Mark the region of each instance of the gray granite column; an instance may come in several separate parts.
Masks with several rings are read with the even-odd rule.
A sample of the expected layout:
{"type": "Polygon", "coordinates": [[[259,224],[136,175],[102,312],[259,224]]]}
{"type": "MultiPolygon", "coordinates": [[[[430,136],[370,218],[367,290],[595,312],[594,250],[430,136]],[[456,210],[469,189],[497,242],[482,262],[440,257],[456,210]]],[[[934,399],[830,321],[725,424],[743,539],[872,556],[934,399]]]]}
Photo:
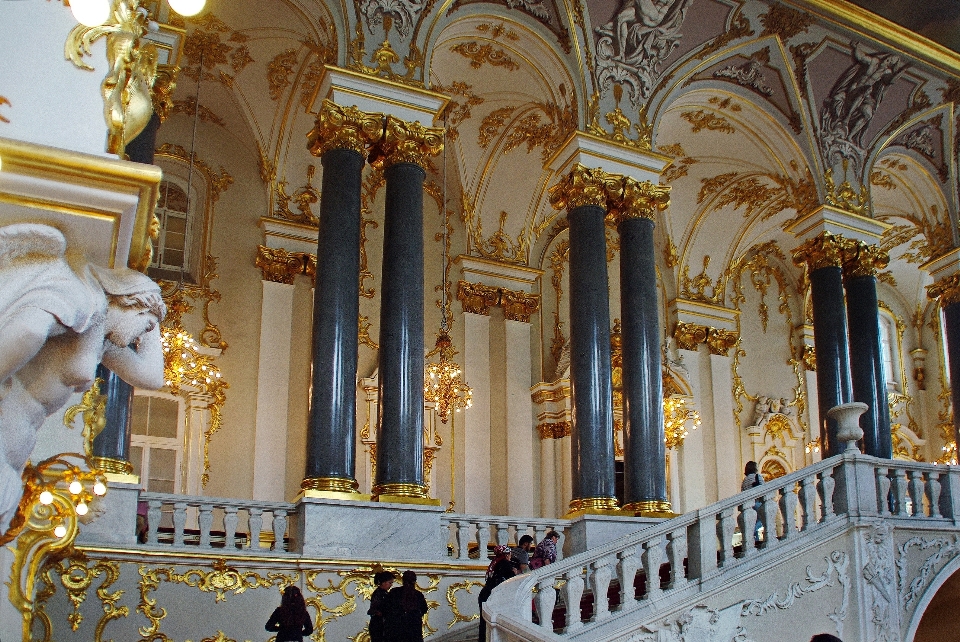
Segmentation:
{"type": "Polygon", "coordinates": [[[842,255],[844,238],[825,231],[793,251],[793,262],[798,265],[806,264],[809,273],[814,321],[814,338],[816,351],[818,404],[820,421],[820,435],[823,459],[838,454],[843,448],[837,437],[838,423],[827,414],[832,407],[852,401],[847,328],[842,277],[842,255]]]}
{"type": "Polygon", "coordinates": [[[654,242],[655,212],[664,209],[669,201],[669,188],[646,182],[642,183],[626,178],[625,182],[625,198],[614,209],[619,213],[621,310],[623,343],[624,450],[624,508],[647,516],[672,512],[667,500],[666,455],[664,432],[662,376],[660,344],[661,340],[656,281],[656,266],[654,242]]]}
{"type": "Polygon", "coordinates": [[[385,166],[386,192],[381,291],[378,411],[377,426],[377,466],[373,494],[382,501],[425,498],[423,458],[424,384],[424,277],[423,234],[423,184],[428,156],[438,154],[442,148],[442,130],[425,128],[418,123],[408,123],[388,116],[377,162],[385,166]]]}
{"type": "Polygon", "coordinates": [[[853,400],[867,404],[867,410],[858,420],[864,432],[863,443],[863,453],[882,458],[892,458],[892,439],[886,380],[883,364],[876,276],[889,262],[888,254],[877,246],[855,241],[848,241],[845,245],[844,258],[844,279],[849,336],[853,400]]]}
{"type": "MultiPolygon", "coordinates": [[[[92,449],[94,466],[106,472],[121,474],[132,474],[134,470],[129,458],[134,387],[123,380],[101,363],[97,369],[97,375],[103,382],[100,386],[100,393],[107,396],[104,415],[105,422],[103,429],[93,440],[92,449]]],[[[125,153],[130,161],[145,164],[153,164],[158,130],[161,124],[161,117],[155,112],[144,130],[126,145],[125,153]]]]}
{"type": "Polygon", "coordinates": [[[572,456],[573,495],[570,512],[618,510],[615,488],[608,276],[606,254],[605,222],[608,192],[618,190],[621,177],[578,165],[551,189],[551,202],[556,209],[568,209],[570,253],[569,260],[571,379],[573,406],[572,456]]]}
{"type": "Polygon", "coordinates": [[[313,374],[308,428],[306,473],[301,485],[302,489],[354,493],[358,487],[355,476],[356,381],[358,344],[361,181],[368,146],[379,138],[383,120],[381,114],[367,114],[353,108],[344,109],[329,101],[324,101],[309,139],[310,152],[321,157],[323,172],[320,206],[313,326],[313,374]]]}

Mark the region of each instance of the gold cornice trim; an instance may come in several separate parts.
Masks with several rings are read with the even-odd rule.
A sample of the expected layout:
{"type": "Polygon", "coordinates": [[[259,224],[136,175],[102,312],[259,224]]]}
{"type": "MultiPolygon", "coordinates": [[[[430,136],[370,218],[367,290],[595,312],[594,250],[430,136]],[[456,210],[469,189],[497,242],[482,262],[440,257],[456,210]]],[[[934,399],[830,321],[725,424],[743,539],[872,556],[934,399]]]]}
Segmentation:
{"type": "Polygon", "coordinates": [[[532,267],[526,265],[510,264],[506,264],[503,262],[478,256],[465,255],[461,254],[456,257],[452,262],[461,264],[461,269],[471,273],[481,274],[507,280],[531,283],[544,274],[545,270],[532,267]],[[497,272],[479,272],[471,268],[463,268],[463,260],[494,266],[502,266],[506,265],[510,271],[516,271],[525,272],[534,276],[528,281],[524,281],[515,277],[497,272]]]}
{"type": "Polygon", "coordinates": [[[792,5],[803,11],[808,11],[827,21],[832,22],[861,35],[880,41],[889,48],[916,58],[935,68],[949,73],[955,76],[960,76],[960,54],[923,36],[890,21],[874,13],[843,0],[784,0],[787,4],[792,5]]]}
{"type": "MultiPolygon", "coordinates": [[[[586,138],[614,148],[622,149],[630,155],[640,154],[664,163],[666,168],[675,158],[648,150],[642,150],[581,130],[576,130],[569,135],[558,147],[556,151],[542,164],[544,168],[553,167],[557,159],[565,154],[565,150],[574,138],[586,138]]],[[[607,154],[600,154],[591,149],[590,156],[635,166],[630,160],[607,154]]]]}
{"type": "MultiPolygon", "coordinates": [[[[313,105],[323,84],[324,76],[331,71],[335,73],[353,77],[365,84],[378,83],[386,85],[405,93],[414,92],[418,94],[434,98],[443,103],[433,116],[435,120],[437,114],[442,114],[450,101],[449,96],[421,87],[417,87],[383,77],[366,74],[353,69],[326,64],[324,64],[324,74],[317,83],[315,92],[312,96],[309,104],[313,105]]],[[[378,95],[361,91],[352,87],[336,87],[340,92],[366,96],[382,102],[409,107],[409,105],[396,101],[385,101],[383,97],[378,95]]]]}

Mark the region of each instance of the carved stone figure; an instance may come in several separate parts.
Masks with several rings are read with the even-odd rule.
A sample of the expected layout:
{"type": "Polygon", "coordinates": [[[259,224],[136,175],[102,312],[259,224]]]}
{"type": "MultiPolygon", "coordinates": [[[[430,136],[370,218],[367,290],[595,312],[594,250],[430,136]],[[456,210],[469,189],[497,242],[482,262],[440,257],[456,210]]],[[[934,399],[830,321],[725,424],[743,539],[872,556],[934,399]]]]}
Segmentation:
{"type": "Polygon", "coordinates": [[[662,64],[677,46],[682,35],[680,29],[691,0],[622,0],[611,21],[595,30],[599,37],[597,44],[597,86],[606,87],[612,83],[622,83],[629,89],[631,102],[636,106],[649,96],[662,64]]]}
{"type": "Polygon", "coordinates": [[[751,425],[758,426],[770,411],[771,400],[765,396],[760,396],[757,400],[754,411],[753,424],[751,425]]]}
{"type": "Polygon", "coordinates": [[[158,286],[146,276],[131,269],[106,269],[88,263],[76,271],[66,261],[66,241],[62,233],[51,226],[35,224],[19,224],[0,227],[0,534],[6,530],[22,494],[21,473],[34,447],[38,431],[44,420],[62,407],[74,392],[86,390],[91,384],[100,361],[133,386],[156,389],[163,385],[163,362],[159,325],[166,313],[158,286]]]}
{"type": "Polygon", "coordinates": [[[886,642],[899,639],[897,616],[897,589],[891,524],[879,523],[864,534],[867,562],[862,571],[862,576],[867,585],[868,600],[870,611],[870,620],[874,630],[871,639],[886,642]]]}
{"type": "Polygon", "coordinates": [[[868,54],[857,41],[850,44],[854,63],[837,80],[823,104],[820,115],[822,148],[825,160],[831,165],[847,159],[853,162],[855,172],[860,170],[863,160],[863,137],[886,90],[907,68],[898,55],[887,53],[868,54]]]}

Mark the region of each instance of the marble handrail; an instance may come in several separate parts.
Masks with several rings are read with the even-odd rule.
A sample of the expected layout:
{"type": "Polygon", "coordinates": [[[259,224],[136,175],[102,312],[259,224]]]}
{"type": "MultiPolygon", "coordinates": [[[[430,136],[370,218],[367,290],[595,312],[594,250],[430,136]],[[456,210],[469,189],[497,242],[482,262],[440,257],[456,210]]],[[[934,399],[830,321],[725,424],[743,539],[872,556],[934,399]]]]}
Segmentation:
{"type": "Polygon", "coordinates": [[[218,548],[221,532],[224,549],[246,548],[257,552],[261,547],[261,532],[273,533],[272,551],[277,553],[286,551],[287,516],[295,511],[294,504],[279,502],[267,502],[144,492],[140,494],[139,501],[148,504],[146,544],[153,546],[197,546],[201,548],[218,548]],[[171,540],[161,539],[161,533],[173,535],[171,540]],[[213,541],[215,533],[218,541],[213,541]]]}
{"type": "Polygon", "coordinates": [[[700,509],[505,582],[493,592],[484,610],[495,640],[543,640],[583,631],[617,615],[655,604],[657,613],[663,613],[673,601],[690,600],[692,594],[753,568],[750,559],[802,539],[817,539],[822,528],[855,517],[895,517],[945,522],[960,517],[960,469],[895,460],[881,460],[861,454],[839,455],[700,509]],[[553,631],[553,611],[559,595],[565,605],[578,605],[587,588],[594,597],[593,617],[583,620],[580,608],[567,608],[563,630],[553,631]],[[619,603],[612,606],[606,597],[612,580],[616,579],[620,587],[619,603]],[[764,538],[753,546],[752,538],[758,517],[768,527],[764,538]],[[639,601],[633,589],[640,569],[645,573],[645,592],[639,601]],[[662,585],[661,566],[669,566],[669,580],[662,585]],[[734,535],[737,530],[746,545],[734,546],[734,535]],[[535,611],[540,624],[533,623],[535,611]]]}
{"type": "Polygon", "coordinates": [[[570,520],[537,518],[497,516],[487,515],[483,516],[452,513],[444,513],[441,517],[441,539],[449,552],[453,545],[453,557],[463,560],[470,559],[471,545],[476,544],[481,559],[487,557],[484,553],[490,542],[515,546],[523,535],[530,534],[537,543],[552,529],[562,536],[557,548],[558,558],[562,557],[563,530],[570,524],[570,520]]]}

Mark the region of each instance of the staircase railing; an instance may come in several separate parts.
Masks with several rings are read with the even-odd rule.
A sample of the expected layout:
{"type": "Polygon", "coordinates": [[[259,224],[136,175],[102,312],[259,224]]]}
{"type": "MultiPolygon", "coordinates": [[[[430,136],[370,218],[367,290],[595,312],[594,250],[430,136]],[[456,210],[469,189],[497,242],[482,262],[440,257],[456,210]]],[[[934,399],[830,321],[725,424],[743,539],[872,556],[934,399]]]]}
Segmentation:
{"type": "Polygon", "coordinates": [[[554,633],[567,636],[596,626],[612,617],[655,603],[661,615],[673,599],[681,599],[730,579],[740,565],[815,532],[839,529],[843,517],[908,517],[913,520],[951,520],[960,515],[960,469],[901,461],[881,460],[857,454],[836,456],[708,506],[508,581],[496,589],[484,608],[494,641],[550,639],[554,633]],[[558,595],[566,607],[564,625],[555,631],[553,617],[558,595]],[[592,616],[585,620],[579,607],[585,590],[593,594],[592,616]],[[755,544],[753,535],[758,517],[766,527],[764,537],[755,544]],[[644,574],[642,598],[636,599],[635,585],[639,570],[644,574]],[[619,599],[608,600],[608,591],[614,578],[619,583],[619,599]],[[669,568],[669,579],[662,584],[660,574],[669,568]]]}
{"type": "Polygon", "coordinates": [[[540,542],[548,531],[555,530],[561,535],[561,540],[558,544],[558,558],[561,556],[563,529],[570,524],[570,520],[520,517],[470,515],[453,513],[444,513],[441,517],[441,538],[446,548],[455,558],[463,560],[470,559],[472,553],[479,551],[480,559],[487,558],[486,550],[489,543],[515,545],[524,534],[530,534],[536,542],[540,542]]]}

